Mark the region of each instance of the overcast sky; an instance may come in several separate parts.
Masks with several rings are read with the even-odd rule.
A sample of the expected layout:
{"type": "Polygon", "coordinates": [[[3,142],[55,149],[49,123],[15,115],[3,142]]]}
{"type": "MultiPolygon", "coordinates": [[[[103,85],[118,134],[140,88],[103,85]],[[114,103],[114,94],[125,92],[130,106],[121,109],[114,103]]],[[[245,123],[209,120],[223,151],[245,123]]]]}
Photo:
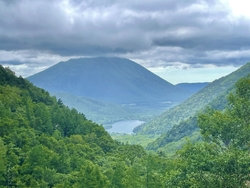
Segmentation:
{"type": "Polygon", "coordinates": [[[131,59],[173,83],[203,81],[211,81],[235,70],[250,60],[250,14],[248,0],[137,0],[29,0],[0,0],[0,63],[13,69],[17,75],[28,76],[45,69],[61,61],[65,61],[73,57],[117,56],[131,59]]]}

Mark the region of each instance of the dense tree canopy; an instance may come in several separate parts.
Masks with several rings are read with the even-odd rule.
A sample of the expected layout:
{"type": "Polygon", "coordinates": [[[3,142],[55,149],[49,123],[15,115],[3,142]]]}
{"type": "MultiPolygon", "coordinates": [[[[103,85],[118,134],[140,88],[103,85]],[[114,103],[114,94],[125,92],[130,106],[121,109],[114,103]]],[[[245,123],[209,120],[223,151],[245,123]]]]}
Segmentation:
{"type": "Polygon", "coordinates": [[[148,155],[142,147],[138,145],[121,144],[113,140],[103,127],[86,119],[84,115],[78,112],[74,109],[70,109],[64,105],[62,101],[49,96],[48,92],[34,86],[26,80],[22,78],[17,78],[11,70],[0,66],[0,155],[0,187],[76,187],[95,187],[106,188],[115,187],[119,188],[136,187],[162,187],[162,182],[157,180],[164,175],[164,170],[160,171],[158,169],[164,161],[156,157],[147,157],[148,155]],[[154,163],[158,164],[149,168],[147,165],[154,163]]]}
{"type": "Polygon", "coordinates": [[[250,146],[250,78],[239,79],[236,85],[236,92],[229,95],[227,108],[222,111],[218,111],[210,109],[205,114],[201,114],[198,119],[198,124],[200,128],[200,131],[205,141],[193,144],[189,142],[182,150],[178,151],[178,157],[175,159],[176,163],[176,169],[167,173],[166,180],[170,187],[241,187],[249,187],[250,175],[249,177],[250,169],[250,154],[249,152],[250,146]]]}

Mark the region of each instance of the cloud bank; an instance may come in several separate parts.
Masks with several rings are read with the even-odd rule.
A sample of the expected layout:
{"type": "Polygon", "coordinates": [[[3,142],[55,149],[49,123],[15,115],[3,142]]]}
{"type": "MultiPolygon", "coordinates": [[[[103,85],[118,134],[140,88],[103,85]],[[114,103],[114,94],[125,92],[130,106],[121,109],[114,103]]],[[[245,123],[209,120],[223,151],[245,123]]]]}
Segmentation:
{"type": "Polygon", "coordinates": [[[200,67],[209,65],[218,66],[239,66],[250,61],[250,18],[243,15],[234,15],[228,1],[202,0],[188,0],[184,1],[168,0],[147,0],[143,1],[135,0],[104,0],[100,1],[94,0],[36,0],[0,0],[0,62],[13,67],[25,76],[41,70],[62,60],[66,60],[73,57],[98,56],[120,56],[135,60],[147,68],[172,66],[191,67],[200,67]]]}

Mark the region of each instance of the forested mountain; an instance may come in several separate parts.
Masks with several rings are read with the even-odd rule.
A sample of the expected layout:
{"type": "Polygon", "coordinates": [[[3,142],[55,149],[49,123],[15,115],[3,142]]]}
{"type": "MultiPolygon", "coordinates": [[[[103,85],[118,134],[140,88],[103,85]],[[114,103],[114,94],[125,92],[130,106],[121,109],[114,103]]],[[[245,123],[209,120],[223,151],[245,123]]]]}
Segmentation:
{"type": "Polygon", "coordinates": [[[197,121],[203,141],[195,143],[186,143],[182,149],[178,151],[174,157],[168,158],[161,152],[154,154],[148,154],[141,146],[124,144],[114,141],[102,127],[86,119],[84,115],[79,113],[74,109],[70,109],[64,105],[62,101],[50,96],[45,90],[37,88],[21,77],[17,78],[11,70],[0,65],[0,187],[34,187],[41,188],[48,187],[55,188],[68,187],[79,188],[85,187],[106,188],[143,188],[147,187],[154,188],[183,187],[216,187],[221,188],[228,187],[249,187],[250,143],[250,78],[241,79],[237,82],[235,92],[229,95],[229,101],[223,111],[211,110],[198,116],[197,121]]]}
{"type": "Polygon", "coordinates": [[[72,94],[76,96],[82,96],[98,100],[123,104],[126,103],[147,103],[168,101],[175,102],[180,102],[187,98],[191,94],[162,79],[138,64],[127,59],[121,58],[98,57],[96,58],[88,58],[72,59],[66,62],[61,62],[47,69],[28,78],[32,83],[51,92],[64,92],[72,94]]]}
{"type": "Polygon", "coordinates": [[[172,170],[171,173],[167,173],[171,177],[168,183],[169,187],[231,187],[250,187],[249,182],[250,179],[248,166],[250,165],[249,149],[250,139],[250,115],[250,78],[242,78],[236,84],[236,91],[228,96],[228,102],[223,111],[220,111],[211,109],[205,113],[199,115],[197,119],[203,141],[194,143],[189,142],[178,153],[180,157],[176,158],[177,165],[175,166],[175,170],[172,170]]]}
{"type": "Polygon", "coordinates": [[[41,188],[48,187],[72,187],[76,188],[85,187],[107,188],[146,187],[164,187],[164,181],[162,177],[166,172],[164,166],[166,161],[155,155],[147,155],[145,151],[141,146],[133,145],[125,145],[114,141],[104,129],[103,127],[86,119],[84,115],[79,113],[74,109],[70,109],[63,104],[62,101],[50,96],[44,89],[40,89],[34,86],[28,81],[21,77],[17,78],[11,70],[0,66],[0,175],[0,187],[37,187],[41,188]]]}
{"type": "Polygon", "coordinates": [[[186,137],[193,137],[194,134],[196,138],[190,138],[193,139],[198,139],[200,138],[198,133],[199,129],[198,125],[197,118],[199,114],[204,113],[209,109],[222,110],[226,107],[227,103],[228,95],[231,93],[235,92],[235,85],[233,85],[233,86],[208,103],[209,104],[197,112],[195,114],[184,120],[179,123],[175,124],[172,128],[165,133],[164,133],[158,138],[147,146],[148,149],[153,150],[160,150],[162,149],[167,151],[171,144],[171,148],[178,147],[182,146],[181,145],[182,140],[186,137]]]}
{"type": "Polygon", "coordinates": [[[202,82],[198,83],[181,83],[174,85],[184,90],[186,90],[192,93],[192,94],[197,92],[209,84],[209,82],[202,82]]]}
{"type": "Polygon", "coordinates": [[[56,93],[52,93],[52,95],[54,95],[58,98],[62,100],[64,104],[71,108],[75,108],[78,111],[84,113],[84,114],[88,120],[89,119],[99,124],[106,125],[111,124],[114,122],[122,120],[137,119],[142,119],[139,115],[139,113],[135,113],[135,111],[124,106],[118,104],[100,101],[80,96],[75,96],[68,93],[58,92],[56,93]]]}
{"type": "MultiPolygon", "coordinates": [[[[231,88],[233,87],[237,80],[246,76],[250,73],[250,63],[246,64],[234,72],[226,76],[216,80],[209,84],[198,92],[194,94],[186,100],[180,104],[170,109],[163,113],[159,116],[155,118],[151,121],[143,125],[136,128],[135,131],[141,134],[161,134],[165,133],[169,130],[175,125],[181,122],[194,115],[198,112],[204,108],[212,101],[225,93],[231,88]]],[[[225,105],[226,102],[220,101],[216,100],[218,101],[212,105],[216,105],[218,109],[223,107],[223,103],[225,105]]],[[[225,101],[226,101],[226,96],[224,95],[225,101]]]]}

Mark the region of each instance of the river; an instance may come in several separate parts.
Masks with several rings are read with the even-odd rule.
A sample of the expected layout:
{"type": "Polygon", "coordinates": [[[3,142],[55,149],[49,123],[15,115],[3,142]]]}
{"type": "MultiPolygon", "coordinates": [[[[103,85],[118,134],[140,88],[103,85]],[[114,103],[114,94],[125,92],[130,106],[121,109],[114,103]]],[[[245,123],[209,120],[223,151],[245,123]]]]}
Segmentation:
{"type": "Polygon", "coordinates": [[[116,122],[112,124],[112,128],[106,130],[110,133],[122,133],[131,134],[133,133],[133,129],[138,126],[144,123],[143,121],[137,120],[124,120],[126,121],[122,121],[116,122]]]}

